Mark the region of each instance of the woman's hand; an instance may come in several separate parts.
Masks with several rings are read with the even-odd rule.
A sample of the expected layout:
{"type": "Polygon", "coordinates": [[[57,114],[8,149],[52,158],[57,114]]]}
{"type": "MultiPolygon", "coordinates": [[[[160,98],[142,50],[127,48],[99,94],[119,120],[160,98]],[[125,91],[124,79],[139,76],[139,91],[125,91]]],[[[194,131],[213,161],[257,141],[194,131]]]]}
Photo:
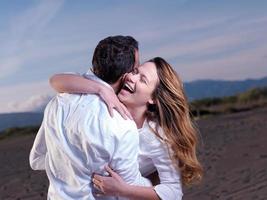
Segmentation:
{"type": "Polygon", "coordinates": [[[101,195],[110,196],[123,196],[124,191],[127,190],[127,183],[116,173],[109,167],[107,166],[105,166],[106,171],[111,175],[109,177],[105,176],[101,176],[96,174],[94,175],[92,180],[94,184],[94,186],[97,190],[101,191],[101,195]]]}
{"type": "Polygon", "coordinates": [[[117,110],[125,120],[126,119],[128,118],[132,119],[131,115],[125,106],[120,102],[115,93],[114,90],[107,87],[102,84],[92,80],[83,77],[83,76],[72,74],[55,74],[57,75],[53,75],[50,79],[50,85],[58,92],[62,92],[80,94],[95,94],[99,95],[106,104],[108,108],[110,114],[113,118],[113,108],[117,110]]]}
{"type": "Polygon", "coordinates": [[[109,112],[112,118],[114,116],[113,112],[113,108],[117,110],[121,115],[124,119],[130,118],[131,120],[132,118],[132,117],[130,113],[126,107],[120,102],[117,96],[113,90],[104,86],[102,87],[100,87],[98,94],[106,104],[108,108],[109,112]]]}

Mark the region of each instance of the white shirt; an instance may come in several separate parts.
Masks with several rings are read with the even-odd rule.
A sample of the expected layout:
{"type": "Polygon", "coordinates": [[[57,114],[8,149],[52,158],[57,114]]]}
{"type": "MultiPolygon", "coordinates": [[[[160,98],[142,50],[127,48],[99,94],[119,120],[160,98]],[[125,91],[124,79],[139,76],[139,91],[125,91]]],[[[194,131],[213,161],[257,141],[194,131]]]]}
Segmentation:
{"type": "Polygon", "coordinates": [[[30,164],[33,170],[41,170],[45,169],[50,183],[48,191],[48,199],[57,200],[61,200],[76,199],[74,200],[116,199],[112,197],[100,198],[93,197],[93,189],[91,178],[93,172],[104,175],[104,165],[109,164],[127,183],[137,185],[149,186],[150,182],[140,176],[138,161],[138,155],[139,137],[135,123],[133,121],[123,119],[120,114],[114,111],[114,118],[110,117],[107,107],[97,95],[77,95],[64,93],[59,94],[50,101],[45,109],[43,122],[38,132],[30,154],[30,164]]]}
{"type": "MultiPolygon", "coordinates": [[[[155,128],[155,123],[145,121],[142,128],[139,131],[140,142],[139,159],[140,170],[143,176],[146,176],[153,172],[157,170],[159,175],[160,184],[154,187],[154,189],[159,197],[163,200],[181,200],[183,195],[182,190],[182,185],[180,179],[180,174],[175,167],[169,155],[168,151],[168,147],[162,142],[160,140],[153,132],[150,128],[149,125],[153,128],[155,128]]],[[[161,128],[159,132],[163,138],[162,129],[161,128]]]]}

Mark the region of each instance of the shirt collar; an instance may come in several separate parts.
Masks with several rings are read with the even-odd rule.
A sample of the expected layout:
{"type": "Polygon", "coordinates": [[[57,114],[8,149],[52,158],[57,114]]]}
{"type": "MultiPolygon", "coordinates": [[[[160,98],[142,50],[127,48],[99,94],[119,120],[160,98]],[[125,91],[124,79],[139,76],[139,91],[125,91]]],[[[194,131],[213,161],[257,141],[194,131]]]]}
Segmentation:
{"type": "Polygon", "coordinates": [[[109,84],[101,79],[95,75],[90,72],[92,71],[87,71],[84,75],[83,73],[83,77],[84,77],[91,80],[98,82],[108,87],[109,88],[113,89],[109,84]]]}

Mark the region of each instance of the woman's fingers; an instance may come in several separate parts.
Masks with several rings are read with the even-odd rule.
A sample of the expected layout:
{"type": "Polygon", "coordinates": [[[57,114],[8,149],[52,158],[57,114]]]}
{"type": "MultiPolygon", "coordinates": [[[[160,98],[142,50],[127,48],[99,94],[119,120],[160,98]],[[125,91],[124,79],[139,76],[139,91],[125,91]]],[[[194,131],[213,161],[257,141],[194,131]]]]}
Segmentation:
{"type": "Polygon", "coordinates": [[[124,111],[128,118],[133,120],[132,116],[124,104],[121,104],[124,111]]]}
{"type": "Polygon", "coordinates": [[[116,178],[114,179],[118,181],[121,180],[121,177],[107,165],[105,165],[105,170],[109,173],[111,177],[116,178]]]}
{"type": "Polygon", "coordinates": [[[103,176],[95,174],[93,175],[92,180],[94,188],[98,189],[97,190],[97,191],[102,192],[103,195],[108,195],[115,196],[119,194],[124,186],[125,186],[125,184],[122,178],[108,166],[106,164],[105,169],[109,174],[111,176],[103,176]]]}
{"type": "Polygon", "coordinates": [[[121,107],[121,103],[118,103],[118,104],[115,108],[120,114],[124,119],[127,119],[127,115],[126,115],[124,110],[122,106],[121,107]]]}
{"type": "Polygon", "coordinates": [[[101,191],[101,186],[100,188],[97,184],[93,184],[94,188],[95,188],[100,191],[101,191]]]}
{"type": "Polygon", "coordinates": [[[93,184],[93,186],[96,190],[95,192],[94,190],[94,195],[98,197],[100,197],[104,196],[103,190],[104,189],[96,184],[93,184]]]}
{"type": "Polygon", "coordinates": [[[111,117],[115,116],[114,115],[113,112],[113,106],[109,105],[108,104],[108,109],[111,117]]]}
{"type": "Polygon", "coordinates": [[[113,111],[113,109],[116,109],[124,119],[128,119],[127,118],[129,114],[127,114],[121,105],[116,105],[118,106],[112,105],[108,105],[108,109],[111,117],[113,117],[114,116],[113,111]]]}
{"type": "Polygon", "coordinates": [[[100,186],[102,182],[100,179],[94,177],[92,180],[94,184],[97,184],[95,185],[100,186]]]}
{"type": "Polygon", "coordinates": [[[114,107],[121,115],[124,119],[129,119],[127,118],[132,119],[132,117],[130,113],[126,107],[125,105],[118,101],[117,106],[114,106],[114,107]]]}
{"type": "Polygon", "coordinates": [[[121,103],[116,95],[113,90],[103,87],[100,91],[99,94],[102,99],[106,104],[108,108],[109,113],[111,116],[112,117],[114,116],[113,109],[116,109],[123,118],[125,119],[129,118],[132,119],[132,117],[131,115],[125,106],[121,103]]]}
{"type": "Polygon", "coordinates": [[[94,196],[99,197],[103,197],[105,195],[101,193],[94,193],[94,196]]]}
{"type": "Polygon", "coordinates": [[[93,185],[97,190],[102,192],[103,194],[104,192],[104,191],[103,187],[103,185],[104,187],[103,182],[101,178],[103,178],[101,176],[95,175],[93,179],[92,178],[93,185]],[[95,176],[96,176],[98,177],[95,178],[95,176]]]}
{"type": "Polygon", "coordinates": [[[113,173],[114,175],[114,171],[107,165],[105,165],[105,170],[112,176],[113,173]]]}

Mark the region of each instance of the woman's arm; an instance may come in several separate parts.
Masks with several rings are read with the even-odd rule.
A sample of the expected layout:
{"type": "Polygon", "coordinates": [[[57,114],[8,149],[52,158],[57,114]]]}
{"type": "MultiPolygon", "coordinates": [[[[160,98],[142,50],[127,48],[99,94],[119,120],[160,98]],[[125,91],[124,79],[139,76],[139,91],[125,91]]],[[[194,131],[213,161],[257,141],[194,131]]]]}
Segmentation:
{"type": "Polygon", "coordinates": [[[117,110],[125,120],[126,119],[128,118],[132,119],[131,115],[126,107],[120,102],[115,93],[113,89],[109,88],[106,86],[93,80],[87,79],[82,76],[74,74],[55,74],[57,75],[53,75],[50,79],[50,85],[58,92],[74,93],[81,94],[81,93],[96,94],[100,96],[101,98],[106,104],[108,108],[110,114],[113,118],[113,109],[117,110]]]}
{"type": "Polygon", "coordinates": [[[156,168],[160,179],[160,183],[155,186],[154,189],[158,196],[163,200],[182,200],[183,193],[182,190],[182,181],[181,183],[180,171],[176,167],[170,156],[172,152],[168,147],[167,144],[160,140],[150,129],[146,129],[148,130],[141,134],[141,138],[140,140],[146,148],[142,149],[144,154],[145,154],[151,158],[155,168],[156,168]]]}
{"type": "Polygon", "coordinates": [[[55,89],[57,92],[64,93],[62,92],[71,93],[85,93],[96,94],[100,94],[100,92],[105,86],[92,80],[88,79],[85,78],[79,75],[73,74],[54,74],[50,79],[50,84],[54,90],[55,89]]]}
{"type": "Polygon", "coordinates": [[[136,186],[127,184],[120,176],[107,166],[105,168],[110,175],[109,177],[97,175],[94,175],[93,180],[94,186],[100,191],[102,192],[97,195],[116,196],[125,197],[133,200],[134,199],[139,200],[137,199],[150,200],[160,200],[160,199],[152,187],[136,186]]]}

